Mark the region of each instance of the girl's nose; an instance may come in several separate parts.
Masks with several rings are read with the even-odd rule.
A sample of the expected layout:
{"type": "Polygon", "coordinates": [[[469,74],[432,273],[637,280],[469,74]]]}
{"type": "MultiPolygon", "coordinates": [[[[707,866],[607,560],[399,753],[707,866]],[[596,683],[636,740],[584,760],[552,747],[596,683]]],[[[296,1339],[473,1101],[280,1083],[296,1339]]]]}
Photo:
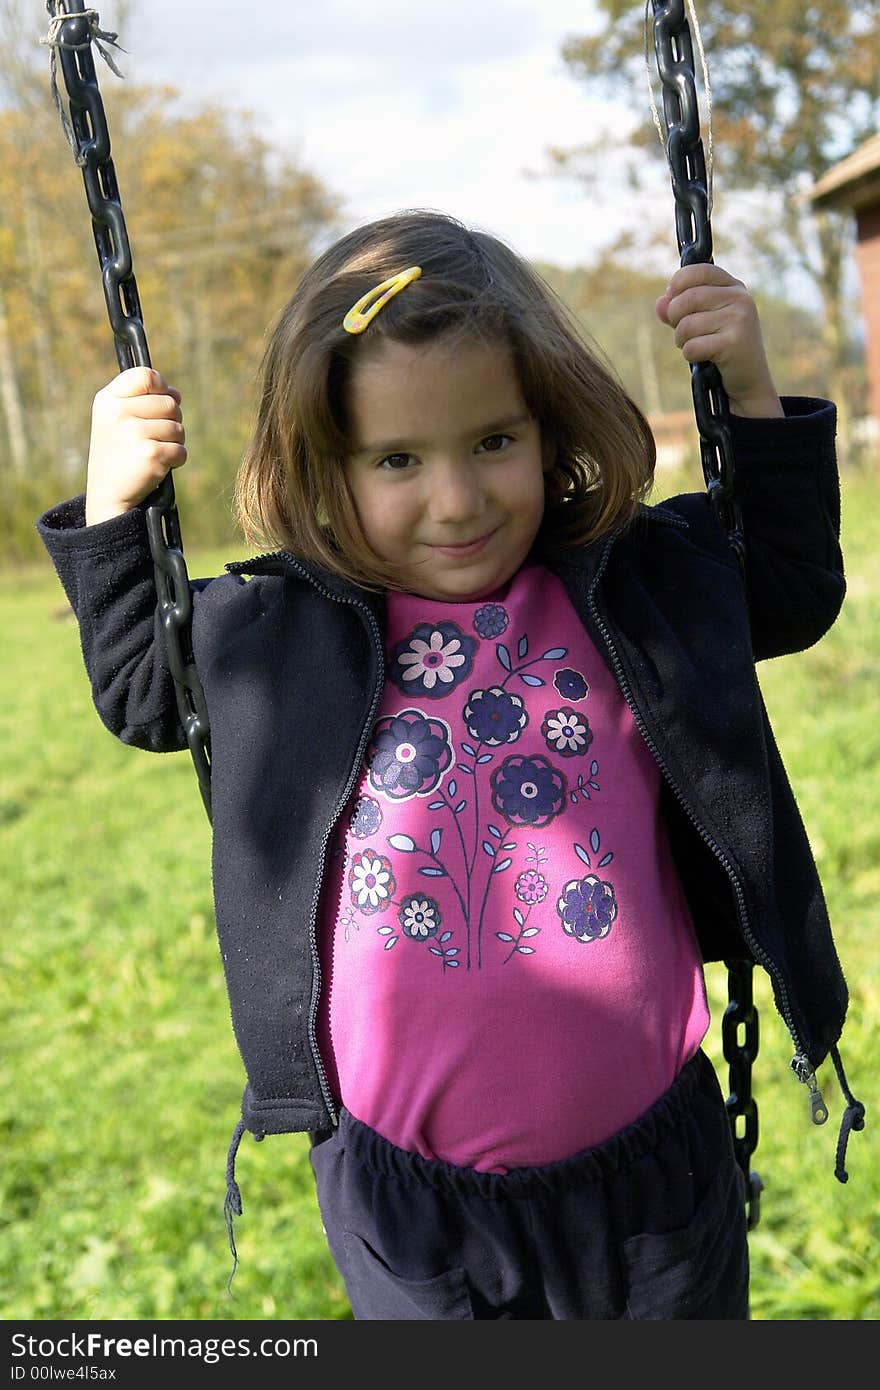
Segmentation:
{"type": "Polygon", "coordinates": [[[484,508],[484,499],[475,461],[469,457],[463,460],[453,459],[437,464],[434,470],[430,507],[433,520],[438,523],[457,523],[466,522],[479,516],[484,508]]]}

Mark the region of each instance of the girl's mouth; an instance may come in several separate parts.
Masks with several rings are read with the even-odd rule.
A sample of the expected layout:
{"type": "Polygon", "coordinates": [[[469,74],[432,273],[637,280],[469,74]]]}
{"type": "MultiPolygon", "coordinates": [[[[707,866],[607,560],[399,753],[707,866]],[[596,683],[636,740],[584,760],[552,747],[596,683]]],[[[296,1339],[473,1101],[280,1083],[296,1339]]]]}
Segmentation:
{"type": "Polygon", "coordinates": [[[430,548],[437,553],[457,557],[469,556],[478,553],[489,541],[495,533],[494,529],[468,542],[461,543],[440,545],[434,544],[430,548]]]}

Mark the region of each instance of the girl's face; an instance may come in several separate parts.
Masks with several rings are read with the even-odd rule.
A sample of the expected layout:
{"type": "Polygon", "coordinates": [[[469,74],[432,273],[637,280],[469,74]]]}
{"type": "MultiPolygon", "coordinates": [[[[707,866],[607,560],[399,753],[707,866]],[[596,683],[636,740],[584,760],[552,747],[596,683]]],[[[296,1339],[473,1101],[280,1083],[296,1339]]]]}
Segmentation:
{"type": "Polygon", "coordinates": [[[544,460],[539,426],[528,412],[508,345],[477,341],[453,343],[442,339],[415,347],[386,340],[353,368],[348,402],[351,426],[351,452],[346,461],[346,474],[364,536],[377,554],[398,570],[403,588],[431,599],[460,602],[485,598],[507,582],[525,560],[537,533],[544,511],[544,460]]]}

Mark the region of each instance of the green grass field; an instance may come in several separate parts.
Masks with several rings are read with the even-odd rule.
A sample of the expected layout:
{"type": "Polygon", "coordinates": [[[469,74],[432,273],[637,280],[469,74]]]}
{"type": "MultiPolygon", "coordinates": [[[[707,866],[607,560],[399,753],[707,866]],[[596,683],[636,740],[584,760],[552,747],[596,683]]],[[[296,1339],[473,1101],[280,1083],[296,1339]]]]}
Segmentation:
{"type": "MultiPolygon", "coordinates": [[[[209,871],[209,830],[188,753],[157,757],[124,747],[102,728],[93,710],[74,623],[49,564],[0,578],[3,641],[0,914],[2,922],[2,1165],[0,1175],[0,1313],[7,1320],[347,1319],[351,1310],[324,1243],[303,1136],[275,1136],[258,1145],[246,1134],[236,1163],[245,1211],[235,1224],[240,1264],[229,1294],[231,1260],[222,1213],[226,1149],[238,1116],[243,1074],[233,1039],[213,926],[209,871]]],[[[753,1318],[764,1320],[874,1319],[880,1316],[880,1171],[875,1088],[880,1030],[880,791],[877,774],[880,751],[880,481],[856,473],[844,481],[844,545],[850,589],[841,617],[816,648],[759,667],[761,685],[822,875],[852,1000],[841,1050],[851,1086],[868,1110],[868,1128],[850,1139],[846,1187],[832,1176],[842,1101],[830,1062],[819,1073],[831,1116],[824,1129],[810,1125],[806,1092],[789,1073],[790,1041],[772,1006],[764,974],[754,972],[762,1041],[754,1081],[762,1128],[754,1162],[765,1183],[760,1224],[751,1234],[753,1318]]],[[[727,1085],[719,1038],[727,980],[722,966],[706,971],[715,1020],[706,1045],[727,1085]]],[[[191,575],[213,573],[235,554],[186,553],[191,575]]],[[[677,489],[665,477],[658,496],[677,489]]]]}

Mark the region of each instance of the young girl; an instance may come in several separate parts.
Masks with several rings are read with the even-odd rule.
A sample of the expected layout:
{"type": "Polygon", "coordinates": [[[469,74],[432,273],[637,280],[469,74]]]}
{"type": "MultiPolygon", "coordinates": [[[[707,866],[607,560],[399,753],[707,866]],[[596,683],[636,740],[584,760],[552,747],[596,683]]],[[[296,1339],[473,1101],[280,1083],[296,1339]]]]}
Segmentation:
{"type": "MultiPolygon", "coordinates": [[[[688,360],[716,361],[729,397],[746,549],[746,578],[702,491],[646,507],[656,457],[648,424],[542,280],[500,240],[437,213],[413,211],[357,228],[317,258],[281,315],[266,352],[256,430],[238,479],[237,506],[245,534],[269,552],[194,586],[193,644],[212,726],[213,884],[219,940],[247,1086],[228,1164],[229,1209],[241,1211],[233,1164],[240,1135],[310,1131],[318,1202],[355,1319],[651,1319],[748,1317],[748,1261],[742,1184],[718,1079],[701,1045],[709,1023],[701,962],[749,955],[767,970],[793,1045],[795,1074],[815,1093],[815,1069],[836,1047],[848,1002],[814,861],[761,701],[754,662],[813,645],[834,622],[844,597],[832,404],[776,396],[753,301],[741,282],[711,263],[677,270],[655,308],[688,360]]],[[[86,494],[45,513],[38,525],[81,624],[83,651],[100,717],[124,741],[156,751],[185,748],[159,623],[142,503],[165,473],[186,460],[180,396],[153,370],[122,372],[95,397],[86,494]]]]}

